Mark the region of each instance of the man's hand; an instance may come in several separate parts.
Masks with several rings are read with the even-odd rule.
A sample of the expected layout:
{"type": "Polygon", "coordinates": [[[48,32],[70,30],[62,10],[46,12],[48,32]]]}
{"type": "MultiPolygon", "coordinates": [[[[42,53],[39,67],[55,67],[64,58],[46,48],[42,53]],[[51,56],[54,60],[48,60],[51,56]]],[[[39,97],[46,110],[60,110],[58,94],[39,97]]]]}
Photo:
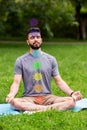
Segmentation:
{"type": "Polygon", "coordinates": [[[13,102],[14,96],[10,93],[9,93],[6,98],[6,102],[11,103],[13,102]]]}
{"type": "Polygon", "coordinates": [[[81,95],[80,91],[75,91],[77,92],[73,92],[72,97],[75,101],[82,99],[82,93],[81,95]]]}

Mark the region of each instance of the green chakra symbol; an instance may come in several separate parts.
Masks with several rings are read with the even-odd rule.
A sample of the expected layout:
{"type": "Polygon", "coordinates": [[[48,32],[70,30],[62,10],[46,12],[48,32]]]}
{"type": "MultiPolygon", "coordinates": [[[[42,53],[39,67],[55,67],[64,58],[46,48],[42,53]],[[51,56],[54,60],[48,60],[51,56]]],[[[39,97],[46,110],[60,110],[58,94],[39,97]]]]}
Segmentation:
{"type": "Polygon", "coordinates": [[[40,69],[41,67],[41,62],[34,62],[33,64],[33,68],[36,69],[40,69]]]}

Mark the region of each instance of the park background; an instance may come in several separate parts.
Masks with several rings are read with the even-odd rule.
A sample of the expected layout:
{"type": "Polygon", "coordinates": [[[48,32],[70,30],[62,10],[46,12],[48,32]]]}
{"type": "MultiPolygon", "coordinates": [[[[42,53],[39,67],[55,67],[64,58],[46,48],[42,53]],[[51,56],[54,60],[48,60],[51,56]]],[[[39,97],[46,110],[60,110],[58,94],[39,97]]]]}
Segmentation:
{"type": "Polygon", "coordinates": [[[87,21],[87,1],[85,0],[42,0],[44,1],[38,0],[0,0],[0,39],[4,40],[9,38],[14,40],[19,38],[20,40],[24,40],[26,33],[30,26],[30,21],[32,18],[38,20],[38,25],[41,29],[42,33],[42,36],[47,39],[50,38],[67,38],[82,39],[86,39],[87,21]]]}
{"type": "MultiPolygon", "coordinates": [[[[26,43],[26,33],[30,26],[30,21],[33,20],[35,24],[35,21],[38,20],[38,25],[41,29],[43,39],[43,43],[42,50],[52,55],[57,59],[60,73],[63,79],[68,83],[70,87],[76,91],[80,90],[83,95],[83,99],[87,97],[87,85],[86,87],[87,81],[87,36],[86,32],[87,28],[87,0],[42,0],[44,1],[38,0],[0,0],[0,103],[6,103],[5,98],[9,91],[10,86],[13,80],[14,63],[17,57],[27,52],[29,49],[26,43]]],[[[87,130],[87,110],[83,110],[79,112],[74,112],[70,110],[60,112],[52,110],[45,112],[32,114],[32,115],[23,114],[15,115],[0,115],[0,130],[29,130],[27,129],[34,130],[87,130]]],[[[62,92],[57,88],[53,80],[51,84],[52,88],[52,92],[56,95],[65,96],[67,95],[62,92]]],[[[23,91],[23,83],[21,83],[19,92],[17,97],[21,96],[23,91]]]]}

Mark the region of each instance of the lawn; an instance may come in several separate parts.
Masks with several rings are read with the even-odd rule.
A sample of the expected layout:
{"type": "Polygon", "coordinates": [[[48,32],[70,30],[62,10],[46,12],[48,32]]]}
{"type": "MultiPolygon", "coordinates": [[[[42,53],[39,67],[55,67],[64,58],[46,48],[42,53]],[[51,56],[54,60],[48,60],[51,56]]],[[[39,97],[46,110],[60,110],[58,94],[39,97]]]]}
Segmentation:
{"type": "MultiPolygon", "coordinates": [[[[13,115],[4,116],[0,116],[0,130],[87,130],[87,110],[83,110],[79,112],[73,112],[70,110],[60,112],[52,110],[50,111],[40,113],[36,113],[31,115],[22,114],[18,115],[11,116],[13,115]]],[[[87,44],[77,44],[79,43],[73,44],[47,44],[44,43],[42,47],[43,48],[42,50],[56,57],[57,61],[58,61],[59,71],[62,77],[68,84],[71,88],[75,90],[75,91],[80,90],[83,95],[83,97],[87,97],[87,44]]],[[[27,52],[28,50],[28,46],[24,43],[17,44],[12,43],[12,44],[7,43],[5,44],[0,44],[0,103],[5,103],[5,99],[7,94],[9,91],[10,86],[13,80],[14,64],[17,57],[27,52]]],[[[53,94],[58,95],[65,96],[65,94],[58,89],[53,80],[52,81],[51,85],[53,94]]],[[[23,91],[23,84],[21,83],[19,92],[17,96],[21,96],[23,91]]]]}

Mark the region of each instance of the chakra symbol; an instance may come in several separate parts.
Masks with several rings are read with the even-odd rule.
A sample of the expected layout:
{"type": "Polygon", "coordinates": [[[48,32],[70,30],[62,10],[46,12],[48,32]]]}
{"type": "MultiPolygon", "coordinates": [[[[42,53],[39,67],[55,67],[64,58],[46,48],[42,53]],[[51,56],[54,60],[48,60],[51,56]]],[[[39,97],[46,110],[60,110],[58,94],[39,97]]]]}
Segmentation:
{"type": "Polygon", "coordinates": [[[38,20],[36,18],[32,18],[32,20],[31,18],[29,22],[30,26],[32,26],[33,27],[38,25],[38,20]]]}
{"type": "Polygon", "coordinates": [[[39,61],[33,63],[33,68],[36,69],[40,69],[41,67],[41,62],[37,62],[39,61]]]}
{"type": "Polygon", "coordinates": [[[33,79],[37,81],[42,79],[42,74],[37,72],[37,74],[36,72],[33,76],[33,79]]]}
{"type": "Polygon", "coordinates": [[[40,84],[36,84],[34,87],[35,92],[39,92],[37,93],[42,92],[43,88],[44,87],[40,84]]]}
{"type": "MultiPolygon", "coordinates": [[[[42,55],[41,54],[40,50],[33,50],[32,55],[34,56],[32,57],[38,58],[42,55]]],[[[36,36],[36,33],[32,34],[36,36]]]]}

